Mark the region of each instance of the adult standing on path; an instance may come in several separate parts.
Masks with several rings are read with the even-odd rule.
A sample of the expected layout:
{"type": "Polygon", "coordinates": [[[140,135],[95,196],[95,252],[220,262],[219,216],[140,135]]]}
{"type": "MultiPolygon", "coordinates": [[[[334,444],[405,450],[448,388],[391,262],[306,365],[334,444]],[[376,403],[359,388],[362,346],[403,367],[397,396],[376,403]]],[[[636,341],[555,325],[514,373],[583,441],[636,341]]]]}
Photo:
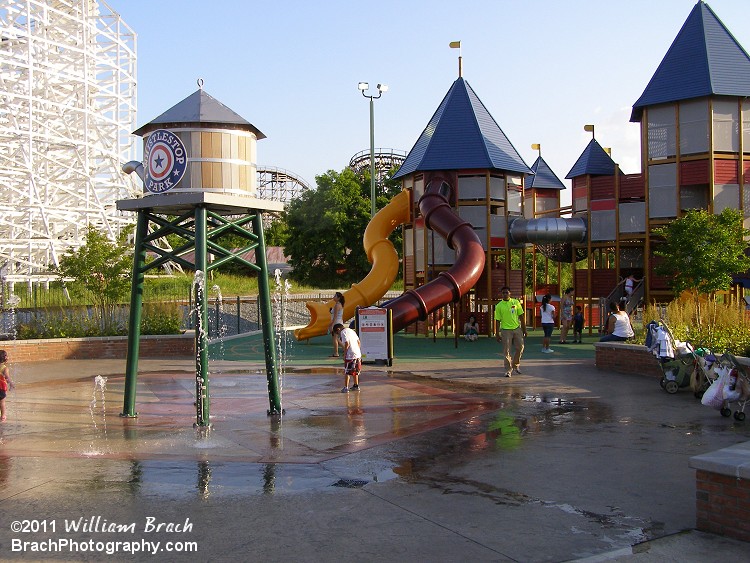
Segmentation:
{"type": "Polygon", "coordinates": [[[547,294],[543,297],[540,310],[541,312],[541,323],[543,330],[542,353],[552,353],[555,351],[549,348],[551,336],[554,328],[556,308],[550,304],[551,296],[547,294]]]}
{"type": "Polygon", "coordinates": [[[566,339],[568,331],[570,330],[573,318],[575,301],[573,295],[573,288],[567,288],[564,293],[563,297],[561,301],[560,322],[561,328],[560,341],[559,343],[563,344],[567,343],[566,339]]]}
{"type": "Polygon", "coordinates": [[[333,330],[335,325],[339,324],[343,325],[343,311],[345,299],[342,293],[337,291],[334,296],[334,305],[331,309],[331,319],[328,330],[332,337],[333,351],[330,357],[339,357],[339,339],[333,330]]]}
{"type": "Polygon", "coordinates": [[[497,340],[503,344],[505,376],[510,378],[513,372],[521,374],[520,365],[521,358],[524,348],[524,339],[527,335],[525,320],[525,313],[522,303],[518,300],[511,297],[510,287],[505,286],[500,289],[501,299],[495,307],[494,315],[497,340]]]}

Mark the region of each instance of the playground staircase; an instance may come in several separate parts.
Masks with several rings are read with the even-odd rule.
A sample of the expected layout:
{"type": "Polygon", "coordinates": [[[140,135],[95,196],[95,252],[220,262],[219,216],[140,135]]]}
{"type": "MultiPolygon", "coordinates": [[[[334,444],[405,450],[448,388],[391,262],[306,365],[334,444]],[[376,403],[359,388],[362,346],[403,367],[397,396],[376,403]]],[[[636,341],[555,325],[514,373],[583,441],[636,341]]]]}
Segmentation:
{"type": "Polygon", "coordinates": [[[624,304],[624,309],[630,317],[645,295],[645,290],[644,281],[642,280],[635,285],[632,294],[629,299],[626,299],[627,295],[625,291],[625,280],[622,280],[612,291],[606,298],[600,298],[600,331],[603,330],[603,324],[607,319],[609,312],[609,303],[614,301],[619,303],[624,304]]]}

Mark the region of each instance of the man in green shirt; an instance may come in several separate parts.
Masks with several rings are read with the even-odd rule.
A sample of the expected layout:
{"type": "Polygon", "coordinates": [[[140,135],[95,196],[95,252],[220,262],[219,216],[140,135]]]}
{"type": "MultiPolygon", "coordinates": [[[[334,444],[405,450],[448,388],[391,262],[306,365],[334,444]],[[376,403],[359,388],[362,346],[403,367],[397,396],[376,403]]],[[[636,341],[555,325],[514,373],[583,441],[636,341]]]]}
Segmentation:
{"type": "Polygon", "coordinates": [[[520,374],[520,362],[524,347],[524,339],[527,335],[525,320],[525,312],[522,304],[519,300],[511,298],[511,293],[509,287],[505,286],[500,289],[501,299],[497,304],[494,311],[495,327],[498,342],[502,342],[504,354],[505,377],[511,377],[512,372],[520,374]],[[511,359],[511,348],[513,352],[511,359]]]}

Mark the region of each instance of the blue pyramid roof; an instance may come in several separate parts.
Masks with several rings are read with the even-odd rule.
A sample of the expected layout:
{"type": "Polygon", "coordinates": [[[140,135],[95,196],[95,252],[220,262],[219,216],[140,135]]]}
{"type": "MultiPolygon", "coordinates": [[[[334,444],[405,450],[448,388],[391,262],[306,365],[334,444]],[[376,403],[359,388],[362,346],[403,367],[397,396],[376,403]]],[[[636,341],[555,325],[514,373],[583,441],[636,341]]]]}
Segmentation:
{"type": "Polygon", "coordinates": [[[633,107],[630,122],[641,121],[643,107],[652,105],[713,95],[750,96],[750,57],[707,4],[700,0],[694,7],[643,93],[633,107]]]}
{"type": "Polygon", "coordinates": [[[567,188],[551,169],[540,155],[530,168],[535,175],[526,178],[525,189],[559,189],[561,190],[567,188]]]}
{"type": "Polygon", "coordinates": [[[587,175],[607,175],[612,176],[615,172],[615,163],[607,153],[595,139],[592,139],[565,178],[570,179],[580,176],[587,175]]]}
{"type": "Polygon", "coordinates": [[[465,169],[469,168],[506,170],[526,174],[532,172],[526,164],[469,85],[464,79],[459,77],[453,84],[428,124],[393,178],[399,178],[416,171],[465,169]]]}
{"type": "Polygon", "coordinates": [[[238,129],[251,131],[256,134],[258,141],[267,137],[262,132],[235,112],[200,88],[195,92],[178,103],[147,124],[142,126],[133,132],[133,134],[140,135],[163,126],[178,124],[196,124],[201,123],[233,126],[238,129]]]}

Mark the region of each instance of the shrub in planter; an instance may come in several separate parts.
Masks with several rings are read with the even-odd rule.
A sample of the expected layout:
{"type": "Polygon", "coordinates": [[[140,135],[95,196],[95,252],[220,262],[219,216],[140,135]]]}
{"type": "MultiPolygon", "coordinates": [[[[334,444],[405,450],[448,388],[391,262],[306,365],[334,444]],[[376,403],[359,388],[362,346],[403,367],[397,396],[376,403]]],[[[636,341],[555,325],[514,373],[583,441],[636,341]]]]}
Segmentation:
{"type": "Polygon", "coordinates": [[[143,308],[141,322],[141,334],[148,335],[157,335],[178,334],[181,332],[182,316],[178,305],[174,303],[146,303],[143,308]]]}

